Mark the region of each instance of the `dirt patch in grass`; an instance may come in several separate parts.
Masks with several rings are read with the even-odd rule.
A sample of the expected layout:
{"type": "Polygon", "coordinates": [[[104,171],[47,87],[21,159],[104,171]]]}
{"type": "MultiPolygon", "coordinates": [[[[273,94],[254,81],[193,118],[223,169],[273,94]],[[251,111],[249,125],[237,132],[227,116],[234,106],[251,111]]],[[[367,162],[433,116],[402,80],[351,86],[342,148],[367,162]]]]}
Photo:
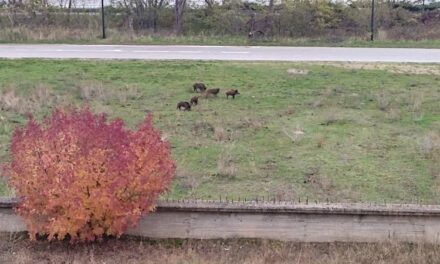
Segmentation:
{"type": "Polygon", "coordinates": [[[260,240],[237,239],[223,240],[182,240],[178,239],[158,240],[148,240],[130,237],[125,237],[121,239],[108,239],[99,243],[79,245],[71,245],[67,242],[48,242],[42,241],[32,242],[27,240],[24,236],[3,234],[0,238],[0,263],[16,264],[35,263],[104,263],[108,264],[117,263],[167,263],[171,264],[178,263],[250,263],[254,264],[265,263],[300,263],[304,264],[321,263],[331,264],[352,263],[440,263],[440,246],[431,245],[402,243],[300,243],[260,240]]]}
{"type": "Polygon", "coordinates": [[[353,62],[348,63],[328,62],[323,63],[318,63],[320,64],[332,66],[341,67],[346,69],[367,70],[383,70],[394,73],[405,74],[428,75],[440,75],[440,68],[438,65],[426,64],[418,64],[396,63],[375,63],[353,62]]]}
{"type": "Polygon", "coordinates": [[[287,71],[288,74],[293,75],[306,75],[310,72],[308,70],[302,69],[293,68],[289,68],[287,71]]]}

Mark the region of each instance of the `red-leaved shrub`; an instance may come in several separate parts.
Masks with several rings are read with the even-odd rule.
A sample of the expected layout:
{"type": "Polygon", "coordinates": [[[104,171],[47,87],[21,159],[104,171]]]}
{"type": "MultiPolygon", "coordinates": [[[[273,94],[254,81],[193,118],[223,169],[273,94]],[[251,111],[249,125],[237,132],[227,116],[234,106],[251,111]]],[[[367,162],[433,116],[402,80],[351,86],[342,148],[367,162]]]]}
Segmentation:
{"type": "Polygon", "coordinates": [[[149,115],[136,131],[126,129],[122,120],[116,120],[108,123],[104,114],[94,115],[87,107],[79,110],[55,110],[50,118],[46,118],[41,125],[31,117],[24,128],[17,129],[12,136],[11,153],[12,159],[7,168],[10,186],[14,188],[21,201],[16,211],[25,219],[31,238],[35,239],[37,234],[47,234],[49,240],[70,237],[72,241],[92,241],[106,235],[120,236],[128,227],[136,225],[141,215],[153,209],[158,196],[168,188],[175,173],[175,164],[171,157],[169,144],[161,140],[160,134],[152,127],[152,119],[149,115]]]}

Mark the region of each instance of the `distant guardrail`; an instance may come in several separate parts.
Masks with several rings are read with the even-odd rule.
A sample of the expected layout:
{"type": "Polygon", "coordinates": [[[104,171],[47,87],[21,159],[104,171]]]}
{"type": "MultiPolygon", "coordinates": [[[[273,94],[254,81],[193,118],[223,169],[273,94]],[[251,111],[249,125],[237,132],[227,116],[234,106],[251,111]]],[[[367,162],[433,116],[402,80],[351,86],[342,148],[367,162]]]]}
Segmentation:
{"type": "MultiPolygon", "coordinates": [[[[184,238],[207,239],[232,238],[256,238],[303,242],[382,242],[390,240],[436,243],[440,243],[440,206],[434,205],[389,204],[383,205],[336,203],[318,203],[312,204],[280,202],[238,202],[198,201],[159,201],[155,212],[145,215],[136,228],[130,229],[127,234],[152,238],[184,238]]],[[[17,204],[17,199],[5,198],[0,198],[0,232],[17,232],[26,230],[24,223],[13,211],[13,207],[17,204]]]]}

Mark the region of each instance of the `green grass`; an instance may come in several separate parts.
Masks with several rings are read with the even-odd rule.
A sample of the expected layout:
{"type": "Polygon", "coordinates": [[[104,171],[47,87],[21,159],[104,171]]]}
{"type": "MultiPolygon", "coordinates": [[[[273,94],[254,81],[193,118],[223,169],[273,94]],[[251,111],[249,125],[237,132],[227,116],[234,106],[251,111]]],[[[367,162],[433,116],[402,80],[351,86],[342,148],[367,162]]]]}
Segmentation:
{"type": "MultiPolygon", "coordinates": [[[[1,60],[0,65],[0,86],[3,92],[13,90],[25,103],[18,103],[1,112],[0,139],[0,156],[3,161],[8,159],[8,142],[14,127],[25,122],[24,113],[31,110],[39,118],[48,113],[53,105],[70,103],[81,104],[81,91],[98,93],[88,97],[94,110],[107,112],[110,117],[122,117],[131,128],[142,120],[147,109],[155,115],[155,124],[171,142],[173,155],[177,163],[177,174],[169,198],[197,198],[216,199],[220,196],[241,197],[269,196],[284,199],[304,198],[337,201],[388,201],[409,202],[418,198],[428,202],[439,201],[440,157],[438,145],[440,126],[440,75],[393,73],[383,67],[379,70],[350,69],[329,65],[297,63],[191,62],[174,62],[42,60],[1,60]],[[221,87],[222,91],[218,98],[204,99],[190,112],[180,112],[175,109],[178,101],[190,99],[194,95],[191,91],[192,83],[201,81],[212,87],[221,87]],[[238,88],[241,94],[234,100],[225,100],[224,91],[232,87],[238,88]],[[288,74],[287,69],[307,70],[308,74],[288,74]],[[35,91],[47,91],[46,96],[35,91]],[[122,92],[128,86],[130,92],[122,92]]],[[[0,195],[10,194],[5,184],[0,183],[0,195]]],[[[439,65],[430,65],[431,69],[438,69],[439,65]]]]}
{"type": "Polygon", "coordinates": [[[353,38],[349,38],[339,41],[331,41],[327,39],[292,38],[282,37],[249,40],[247,37],[225,36],[194,36],[172,37],[151,37],[149,36],[136,38],[132,41],[118,40],[117,39],[88,41],[90,43],[96,42],[101,43],[132,44],[155,45],[221,45],[244,46],[305,46],[318,47],[322,46],[329,47],[364,47],[387,48],[440,48],[440,39],[432,40],[377,40],[372,42],[368,40],[364,40],[353,38]]]}
{"type": "Polygon", "coordinates": [[[129,32],[112,29],[108,29],[107,39],[100,39],[101,32],[99,28],[84,29],[80,31],[76,30],[72,31],[67,28],[62,28],[54,26],[50,27],[35,28],[21,27],[0,29],[0,43],[46,43],[53,44],[58,43],[65,44],[117,44],[150,45],[217,45],[258,46],[319,46],[342,47],[366,47],[399,48],[440,48],[440,39],[402,40],[380,40],[370,41],[366,39],[348,37],[344,39],[335,40],[331,40],[324,38],[298,38],[278,37],[259,39],[250,39],[245,36],[239,36],[197,35],[173,36],[146,34],[136,34],[129,32]]]}

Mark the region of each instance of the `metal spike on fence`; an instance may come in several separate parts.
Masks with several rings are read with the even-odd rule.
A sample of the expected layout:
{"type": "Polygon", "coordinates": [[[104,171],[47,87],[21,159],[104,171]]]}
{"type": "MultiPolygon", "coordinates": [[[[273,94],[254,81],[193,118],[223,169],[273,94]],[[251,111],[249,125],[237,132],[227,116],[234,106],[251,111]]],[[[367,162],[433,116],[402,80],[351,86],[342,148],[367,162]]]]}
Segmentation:
{"type": "Polygon", "coordinates": [[[306,197],[306,203],[308,206],[308,197],[306,197]]]}

